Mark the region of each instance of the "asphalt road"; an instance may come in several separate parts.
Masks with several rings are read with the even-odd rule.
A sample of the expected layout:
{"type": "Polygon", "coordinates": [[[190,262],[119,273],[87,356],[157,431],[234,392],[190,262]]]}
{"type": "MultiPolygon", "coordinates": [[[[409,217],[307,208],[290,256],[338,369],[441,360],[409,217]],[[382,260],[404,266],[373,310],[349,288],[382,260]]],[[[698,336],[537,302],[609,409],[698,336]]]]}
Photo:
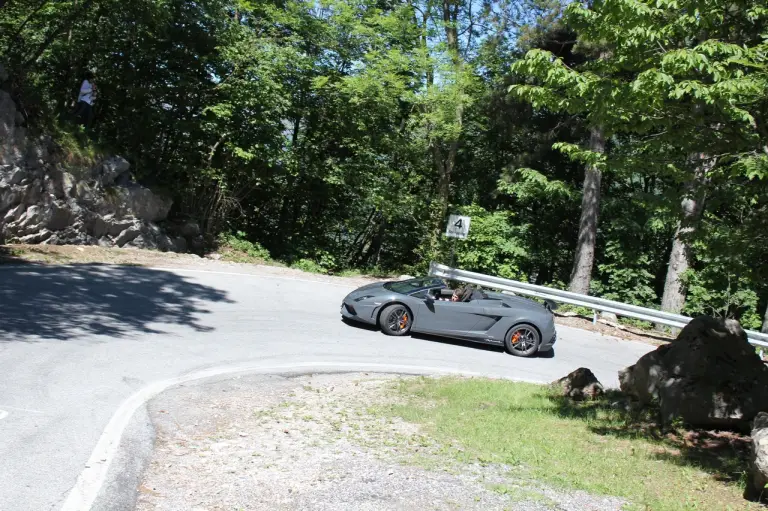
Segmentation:
{"type": "MultiPolygon", "coordinates": [[[[605,385],[617,386],[617,371],[653,348],[646,344],[615,340],[577,329],[559,327],[555,358],[519,359],[494,348],[427,338],[391,338],[374,331],[349,326],[340,322],[339,301],[354,287],[270,276],[225,274],[189,271],[163,271],[124,266],[83,265],[75,267],[0,266],[0,511],[36,511],[59,509],[82,471],[110,418],[128,397],[154,383],[215,367],[249,367],[256,370],[291,366],[349,369],[389,364],[416,368],[412,372],[462,371],[548,383],[582,365],[591,368],[605,385]]],[[[130,462],[131,449],[146,450],[150,434],[128,431],[138,443],[119,455],[115,464],[130,462]]],[[[143,409],[139,409],[132,428],[140,428],[143,409]]]]}

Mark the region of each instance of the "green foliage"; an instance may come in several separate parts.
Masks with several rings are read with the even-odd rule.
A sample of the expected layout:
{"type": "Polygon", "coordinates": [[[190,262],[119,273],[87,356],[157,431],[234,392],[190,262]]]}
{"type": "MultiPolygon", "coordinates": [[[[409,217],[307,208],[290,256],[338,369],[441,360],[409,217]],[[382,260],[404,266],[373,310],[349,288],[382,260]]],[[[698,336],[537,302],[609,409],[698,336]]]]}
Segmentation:
{"type": "Polygon", "coordinates": [[[235,233],[220,233],[218,240],[219,247],[225,250],[225,256],[230,259],[246,258],[257,261],[267,262],[271,260],[270,252],[258,243],[251,242],[245,239],[245,233],[239,231],[235,233]]]}
{"type": "Polygon", "coordinates": [[[526,278],[520,268],[527,255],[524,244],[515,227],[512,213],[504,211],[490,213],[478,206],[468,206],[460,209],[460,214],[470,216],[471,220],[469,237],[465,240],[450,240],[446,243],[455,243],[456,249],[458,266],[468,270],[517,280],[526,278]]]}
{"type": "Polygon", "coordinates": [[[300,259],[293,264],[292,267],[299,270],[311,273],[320,273],[322,274],[327,273],[327,269],[320,264],[316,262],[309,259],[300,259]]]}

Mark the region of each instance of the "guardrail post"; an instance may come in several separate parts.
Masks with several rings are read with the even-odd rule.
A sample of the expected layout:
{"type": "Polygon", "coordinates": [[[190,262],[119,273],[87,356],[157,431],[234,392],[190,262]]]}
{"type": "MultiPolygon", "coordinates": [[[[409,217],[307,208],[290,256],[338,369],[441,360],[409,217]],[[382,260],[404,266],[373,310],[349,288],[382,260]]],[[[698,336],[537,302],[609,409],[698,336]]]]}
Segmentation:
{"type": "Polygon", "coordinates": [[[597,323],[598,316],[598,312],[597,310],[593,310],[593,325],[596,325],[597,323]]]}

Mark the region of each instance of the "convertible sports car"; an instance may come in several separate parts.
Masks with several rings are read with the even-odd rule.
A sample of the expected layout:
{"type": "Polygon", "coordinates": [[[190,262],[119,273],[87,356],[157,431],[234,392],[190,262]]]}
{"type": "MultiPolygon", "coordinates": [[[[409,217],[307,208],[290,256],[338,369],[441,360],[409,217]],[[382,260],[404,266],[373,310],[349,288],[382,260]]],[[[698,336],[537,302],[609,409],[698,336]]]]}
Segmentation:
{"type": "Polygon", "coordinates": [[[442,299],[451,294],[442,278],[424,277],[400,281],[371,284],[359,288],[344,298],[341,307],[342,320],[378,325],[386,335],[401,336],[413,332],[417,332],[495,345],[505,346],[508,352],[516,356],[529,357],[539,352],[551,351],[556,340],[556,334],[553,315],[550,309],[531,300],[499,293],[476,290],[467,301],[453,301],[442,299]]]}

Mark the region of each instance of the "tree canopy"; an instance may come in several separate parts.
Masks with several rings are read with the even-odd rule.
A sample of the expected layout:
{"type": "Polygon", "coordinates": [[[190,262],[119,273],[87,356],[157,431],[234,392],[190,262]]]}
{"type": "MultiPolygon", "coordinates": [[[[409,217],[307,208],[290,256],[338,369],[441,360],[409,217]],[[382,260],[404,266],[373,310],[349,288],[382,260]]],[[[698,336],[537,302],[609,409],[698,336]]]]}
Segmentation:
{"type": "Polygon", "coordinates": [[[760,328],[768,307],[767,263],[768,203],[768,7],[759,0],[595,0],[584,3],[549,0],[321,0],[136,0],[11,0],[0,4],[0,60],[12,77],[6,84],[32,130],[63,134],[84,72],[93,70],[97,87],[92,142],[128,158],[140,182],[174,196],[173,216],[198,221],[211,244],[223,233],[236,233],[288,263],[309,259],[328,272],[352,268],[419,272],[434,259],[449,263],[451,251],[462,268],[585,292],[644,306],[736,317],[748,328],[760,328]],[[469,240],[447,240],[442,234],[448,213],[472,215],[469,240]]]}

